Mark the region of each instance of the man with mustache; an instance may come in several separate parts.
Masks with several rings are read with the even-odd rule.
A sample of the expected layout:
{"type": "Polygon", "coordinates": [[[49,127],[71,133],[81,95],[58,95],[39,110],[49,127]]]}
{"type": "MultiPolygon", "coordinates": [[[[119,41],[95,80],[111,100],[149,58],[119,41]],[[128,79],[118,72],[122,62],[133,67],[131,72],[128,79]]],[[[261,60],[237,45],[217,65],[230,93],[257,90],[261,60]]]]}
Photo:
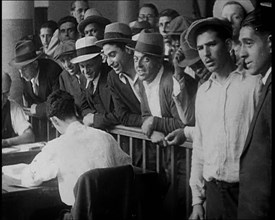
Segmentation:
{"type": "Polygon", "coordinates": [[[190,217],[192,219],[204,219],[204,210],[203,203],[206,199],[206,219],[236,219],[237,215],[239,183],[239,160],[256,106],[258,102],[262,84],[261,77],[256,76],[246,75],[242,72],[238,71],[236,66],[230,55],[232,43],[232,27],[228,22],[213,17],[198,20],[191,24],[186,35],[186,39],[191,47],[197,49],[200,57],[207,69],[212,73],[209,79],[199,87],[197,94],[195,106],[195,118],[196,122],[194,134],[191,172],[190,181],[190,185],[192,193],[192,201],[193,211],[190,217]]]}

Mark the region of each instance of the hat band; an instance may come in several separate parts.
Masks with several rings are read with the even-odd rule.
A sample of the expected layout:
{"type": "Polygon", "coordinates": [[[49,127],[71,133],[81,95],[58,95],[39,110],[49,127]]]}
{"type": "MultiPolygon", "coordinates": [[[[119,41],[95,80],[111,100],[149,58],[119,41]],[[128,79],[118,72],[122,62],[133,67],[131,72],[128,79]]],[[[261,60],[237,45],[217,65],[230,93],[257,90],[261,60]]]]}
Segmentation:
{"type": "Polygon", "coordinates": [[[102,49],[94,45],[91,46],[82,48],[76,50],[77,57],[78,56],[86,55],[88,54],[99,53],[101,50],[102,49]]]}
{"type": "Polygon", "coordinates": [[[33,51],[22,55],[16,56],[15,61],[17,62],[21,62],[29,60],[37,57],[37,55],[35,51],[33,51]]]}
{"type": "Polygon", "coordinates": [[[138,41],[136,45],[135,50],[146,53],[150,53],[158,55],[163,55],[163,48],[160,46],[159,46],[148,44],[141,42],[138,41]]]}
{"type": "Polygon", "coordinates": [[[127,35],[117,32],[108,32],[104,34],[104,39],[111,39],[122,38],[126,38],[131,39],[131,35],[127,35]]]}

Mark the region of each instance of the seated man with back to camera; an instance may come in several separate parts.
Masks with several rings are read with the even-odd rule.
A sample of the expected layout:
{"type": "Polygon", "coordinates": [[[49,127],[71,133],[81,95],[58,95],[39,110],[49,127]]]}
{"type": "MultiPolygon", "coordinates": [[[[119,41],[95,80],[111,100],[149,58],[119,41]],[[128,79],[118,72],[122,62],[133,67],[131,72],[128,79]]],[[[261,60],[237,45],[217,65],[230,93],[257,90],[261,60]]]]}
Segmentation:
{"type": "Polygon", "coordinates": [[[28,121],[27,117],[24,112],[20,105],[14,101],[8,99],[11,85],[11,79],[8,73],[3,72],[2,75],[2,147],[6,147],[14,145],[22,144],[32,142],[34,142],[34,136],[31,125],[28,121]]]}
{"type": "Polygon", "coordinates": [[[43,149],[23,171],[21,178],[21,182],[23,186],[35,186],[39,185],[43,182],[57,177],[58,181],[60,195],[62,202],[70,206],[73,206],[75,200],[73,192],[73,188],[80,175],[91,169],[113,167],[131,164],[131,157],[122,151],[118,144],[112,136],[104,131],[83,125],[77,118],[75,110],[74,98],[67,92],[61,90],[57,90],[50,95],[47,100],[47,114],[54,126],[61,134],[61,136],[53,140],[49,141],[43,149]]]}

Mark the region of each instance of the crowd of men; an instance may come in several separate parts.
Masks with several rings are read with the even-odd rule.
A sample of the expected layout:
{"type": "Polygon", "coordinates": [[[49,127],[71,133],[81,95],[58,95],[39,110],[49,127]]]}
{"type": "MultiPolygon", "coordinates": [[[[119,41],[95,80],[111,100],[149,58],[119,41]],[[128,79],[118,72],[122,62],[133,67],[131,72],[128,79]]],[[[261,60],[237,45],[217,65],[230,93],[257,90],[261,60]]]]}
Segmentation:
{"type": "MultiPolygon", "coordinates": [[[[201,18],[191,18],[179,14],[175,9],[166,9],[159,13],[155,4],[147,3],[140,7],[137,20],[130,23],[112,22],[94,7],[90,8],[87,0],[72,1],[71,8],[71,15],[61,18],[58,22],[48,21],[40,27],[41,51],[37,54],[34,43],[30,40],[22,38],[15,44],[15,56],[9,64],[17,68],[23,80],[24,107],[8,100],[11,81],[8,73],[2,73],[2,147],[41,140],[36,135],[36,119],[46,122],[48,116],[54,127],[63,135],[50,141],[25,171],[21,181],[27,185],[35,185],[52,178],[65,176],[72,171],[73,175],[68,178],[60,178],[61,200],[68,205],[73,205],[72,188],[78,177],[87,170],[97,167],[117,166],[131,163],[138,165],[120,150],[125,148],[123,141],[119,147],[111,136],[104,131],[118,124],[131,127],[138,127],[152,142],[166,146],[183,144],[187,139],[193,142],[190,183],[192,194],[192,211],[190,219],[271,219],[272,183],[271,115],[272,67],[272,37],[270,21],[271,2],[257,2],[255,6],[249,1],[216,1],[214,9],[221,8],[220,11],[213,11],[213,17],[201,18]],[[98,155],[107,152],[101,163],[86,155],[93,151],[88,146],[93,146],[98,155]],[[82,161],[81,169],[68,170],[63,164],[78,164],[82,161]],[[76,145],[82,149],[76,156],[76,145]],[[31,116],[34,120],[29,124],[27,116],[31,116]],[[65,158],[59,154],[69,151],[65,158]],[[65,195],[66,190],[71,194],[65,195]]],[[[178,184],[185,184],[180,180],[185,178],[185,154],[179,150],[178,184]]],[[[187,196],[179,190],[179,198],[187,196]]]]}

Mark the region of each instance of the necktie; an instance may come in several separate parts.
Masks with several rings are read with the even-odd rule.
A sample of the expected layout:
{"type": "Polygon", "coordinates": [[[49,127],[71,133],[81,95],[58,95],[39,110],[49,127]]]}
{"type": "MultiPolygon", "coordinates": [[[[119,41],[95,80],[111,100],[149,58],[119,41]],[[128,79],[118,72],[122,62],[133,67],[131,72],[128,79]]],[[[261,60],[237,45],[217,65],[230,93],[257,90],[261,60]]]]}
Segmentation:
{"type": "Polygon", "coordinates": [[[33,81],[31,82],[32,84],[33,91],[36,96],[38,95],[38,85],[33,81]]]}
{"type": "Polygon", "coordinates": [[[93,81],[90,81],[86,89],[88,92],[88,93],[93,94],[94,92],[94,86],[93,81]]]}

